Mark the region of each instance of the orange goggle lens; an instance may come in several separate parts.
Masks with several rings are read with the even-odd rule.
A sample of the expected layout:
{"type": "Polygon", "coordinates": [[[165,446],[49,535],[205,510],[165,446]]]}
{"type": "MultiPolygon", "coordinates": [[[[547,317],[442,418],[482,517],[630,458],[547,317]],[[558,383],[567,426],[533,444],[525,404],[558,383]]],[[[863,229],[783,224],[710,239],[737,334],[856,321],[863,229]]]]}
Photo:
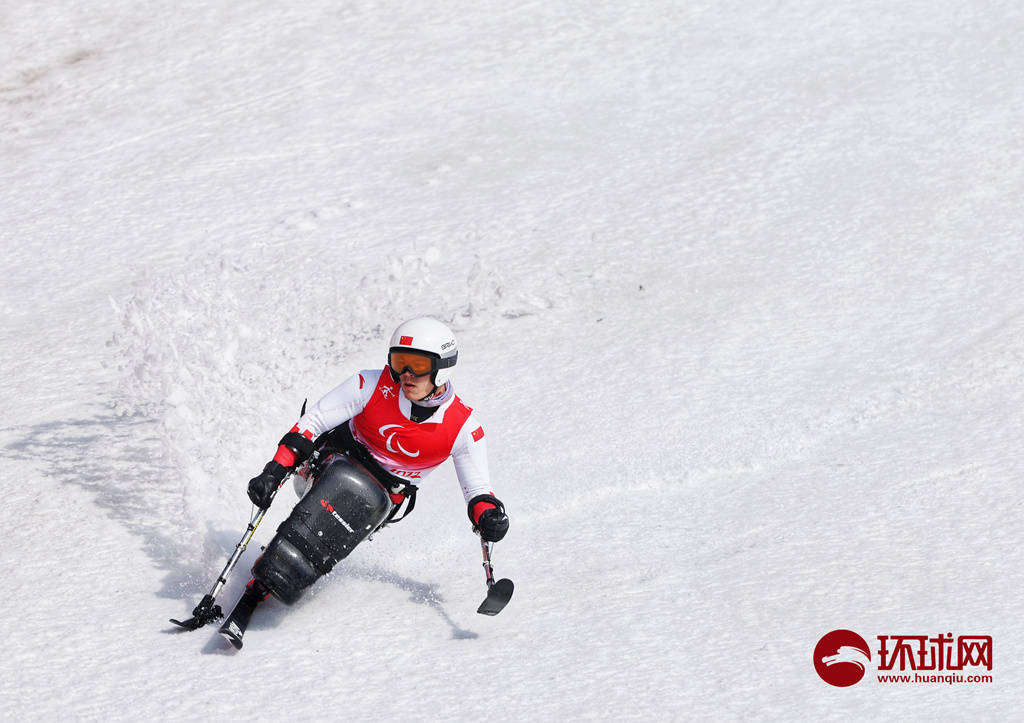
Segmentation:
{"type": "Polygon", "coordinates": [[[403,352],[392,352],[389,356],[389,364],[392,370],[399,375],[408,369],[413,374],[419,376],[430,374],[433,368],[433,363],[432,359],[418,354],[403,352]]]}

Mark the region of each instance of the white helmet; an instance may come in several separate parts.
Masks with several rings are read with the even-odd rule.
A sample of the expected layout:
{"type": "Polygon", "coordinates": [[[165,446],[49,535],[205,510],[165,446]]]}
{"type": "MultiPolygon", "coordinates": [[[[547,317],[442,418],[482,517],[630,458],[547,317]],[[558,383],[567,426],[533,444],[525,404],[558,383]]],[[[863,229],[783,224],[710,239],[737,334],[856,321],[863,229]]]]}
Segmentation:
{"type": "Polygon", "coordinates": [[[432,383],[437,387],[449,381],[458,356],[458,345],[455,335],[445,324],[428,317],[419,317],[404,322],[397,327],[391,337],[389,348],[389,368],[393,379],[397,382],[401,373],[407,369],[414,373],[426,373],[428,366],[416,367],[415,357],[425,357],[429,362],[429,371],[432,383]]]}

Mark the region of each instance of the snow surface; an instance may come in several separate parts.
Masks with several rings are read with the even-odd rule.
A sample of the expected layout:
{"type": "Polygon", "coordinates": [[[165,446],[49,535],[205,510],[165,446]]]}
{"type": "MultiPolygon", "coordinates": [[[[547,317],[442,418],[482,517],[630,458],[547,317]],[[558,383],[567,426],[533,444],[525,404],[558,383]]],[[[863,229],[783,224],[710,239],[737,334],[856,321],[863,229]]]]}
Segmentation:
{"type": "MultiPolygon", "coordinates": [[[[1024,338],[1024,6],[1014,0],[694,2],[224,2],[148,3],[39,0],[0,9],[0,224],[5,280],[0,296],[3,604],[0,715],[4,719],[336,720],[1015,719],[1024,700],[1022,433],[1024,338]],[[171,634],[167,618],[187,616],[230,554],[250,514],[244,489],[308,397],[314,400],[355,369],[382,363],[386,336],[401,319],[427,311],[452,322],[462,341],[456,388],[486,423],[495,489],[511,511],[512,531],[495,549],[495,570],[518,584],[510,607],[493,619],[474,613],[485,592],[478,551],[450,463],[429,478],[414,516],[365,545],[291,609],[272,601],[260,610],[238,654],[209,629],[171,634]],[[992,634],[993,684],[828,687],[810,665],[815,642],[836,627],[875,634],[992,634]]],[[[231,605],[259,548],[253,544],[220,601],[231,605]]],[[[264,545],[290,506],[278,501],[255,539],[264,545]]]]}

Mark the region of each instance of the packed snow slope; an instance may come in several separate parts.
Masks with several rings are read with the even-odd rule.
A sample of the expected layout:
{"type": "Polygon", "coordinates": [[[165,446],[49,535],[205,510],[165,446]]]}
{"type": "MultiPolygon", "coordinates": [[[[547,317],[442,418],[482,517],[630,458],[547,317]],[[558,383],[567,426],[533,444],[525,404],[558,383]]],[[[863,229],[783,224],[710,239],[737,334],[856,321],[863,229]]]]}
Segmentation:
{"type": "MultiPolygon", "coordinates": [[[[11,2],[0,13],[0,223],[4,269],[0,366],[3,600],[0,717],[7,719],[615,720],[1015,718],[1024,699],[1023,499],[1024,364],[1024,8],[1015,0],[699,2],[202,2],[158,3],[11,2]],[[511,532],[495,549],[496,572],[517,582],[513,602],[494,619],[474,613],[485,591],[478,550],[450,464],[426,480],[415,514],[363,546],[291,608],[269,601],[236,654],[211,629],[172,634],[167,618],[186,615],[212,583],[249,519],[245,482],[264,465],[306,398],[316,399],[356,369],[383,365],[387,335],[399,321],[426,312],[451,323],[462,341],[455,388],[485,422],[495,491],[511,512],[511,532]],[[811,667],[818,638],[836,627],[877,634],[980,634],[994,637],[993,683],[827,686],[811,667]]],[[[295,499],[285,491],[219,601],[232,605],[251,563],[295,499]]]]}

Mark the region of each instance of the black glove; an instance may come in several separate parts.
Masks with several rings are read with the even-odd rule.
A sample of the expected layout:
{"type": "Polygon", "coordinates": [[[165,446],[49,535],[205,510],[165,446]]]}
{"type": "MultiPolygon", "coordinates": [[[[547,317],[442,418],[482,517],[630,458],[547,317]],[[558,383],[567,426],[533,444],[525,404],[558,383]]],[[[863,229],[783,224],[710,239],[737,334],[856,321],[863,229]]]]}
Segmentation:
{"type": "Polygon", "coordinates": [[[491,508],[484,511],[480,516],[478,520],[477,527],[481,536],[485,541],[492,542],[500,541],[507,533],[509,526],[509,518],[503,511],[497,508],[491,508]]]}
{"type": "Polygon", "coordinates": [[[265,467],[262,473],[251,479],[248,484],[248,496],[252,502],[260,508],[265,509],[269,507],[276,491],[288,473],[288,469],[279,463],[272,460],[265,467]]]}

